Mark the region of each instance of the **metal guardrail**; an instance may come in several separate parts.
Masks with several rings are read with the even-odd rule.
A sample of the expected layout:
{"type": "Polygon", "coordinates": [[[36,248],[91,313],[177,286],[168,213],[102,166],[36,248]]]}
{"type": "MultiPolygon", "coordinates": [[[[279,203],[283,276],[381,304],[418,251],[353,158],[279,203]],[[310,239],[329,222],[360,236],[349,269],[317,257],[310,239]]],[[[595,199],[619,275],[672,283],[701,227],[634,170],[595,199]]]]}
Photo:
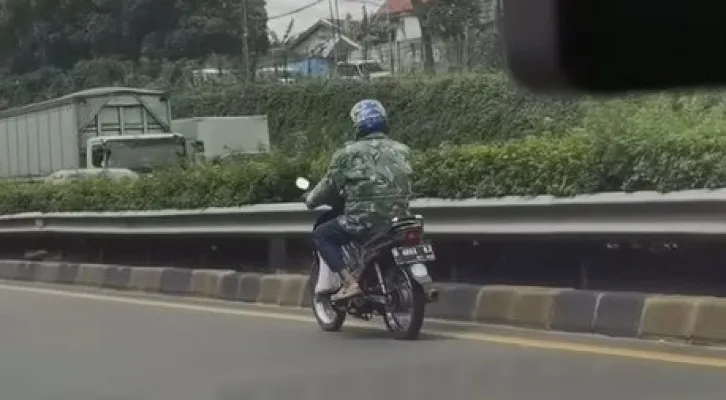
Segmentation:
{"type": "MultiPolygon", "coordinates": [[[[421,199],[413,202],[413,210],[425,216],[427,234],[441,237],[522,236],[569,236],[576,238],[635,236],[726,235],[726,189],[685,191],[663,194],[652,192],[620,193],[605,193],[567,198],[541,197],[457,200],[421,199]]],[[[212,208],[200,210],[179,210],[108,212],[30,213],[0,216],[0,235],[40,234],[149,235],[188,235],[225,234],[267,236],[273,237],[306,235],[311,231],[311,224],[315,214],[296,203],[254,205],[235,208],[212,208]]]]}

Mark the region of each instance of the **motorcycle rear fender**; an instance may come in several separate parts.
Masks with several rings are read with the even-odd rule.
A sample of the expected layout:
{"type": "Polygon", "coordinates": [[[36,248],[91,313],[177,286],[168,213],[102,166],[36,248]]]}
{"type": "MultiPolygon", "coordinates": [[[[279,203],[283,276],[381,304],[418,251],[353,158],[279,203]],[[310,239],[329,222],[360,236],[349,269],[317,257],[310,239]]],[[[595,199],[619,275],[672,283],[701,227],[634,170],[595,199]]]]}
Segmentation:
{"type": "Polygon", "coordinates": [[[420,263],[409,264],[401,267],[405,268],[416,281],[423,286],[432,283],[433,281],[428,271],[426,264],[420,263]]]}

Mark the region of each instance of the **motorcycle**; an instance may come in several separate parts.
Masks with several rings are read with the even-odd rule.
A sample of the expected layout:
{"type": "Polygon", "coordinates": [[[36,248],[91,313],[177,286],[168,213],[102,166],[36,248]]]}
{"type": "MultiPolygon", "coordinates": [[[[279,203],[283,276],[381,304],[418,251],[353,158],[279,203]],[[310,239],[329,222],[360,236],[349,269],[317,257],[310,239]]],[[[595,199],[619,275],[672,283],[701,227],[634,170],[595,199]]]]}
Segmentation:
{"type": "MultiPolygon", "coordinates": [[[[339,331],[348,315],[368,321],[375,315],[381,316],[387,329],[399,340],[413,340],[418,337],[423,324],[426,304],[438,301],[438,291],[432,287],[433,281],[428,271],[426,263],[435,261],[436,257],[432,245],[423,238],[424,220],[421,214],[402,218],[393,218],[387,228],[372,235],[361,242],[353,242],[343,247],[347,267],[358,282],[362,290],[362,295],[335,301],[330,297],[343,287],[340,276],[332,272],[315,250],[313,250],[313,264],[311,269],[309,287],[311,291],[312,307],[315,318],[323,331],[332,332],[339,331]]],[[[337,217],[344,212],[344,196],[338,196],[338,201],[316,219],[314,227],[337,217]]],[[[310,181],[300,176],[296,181],[296,186],[305,193],[310,187],[310,181]]]]}

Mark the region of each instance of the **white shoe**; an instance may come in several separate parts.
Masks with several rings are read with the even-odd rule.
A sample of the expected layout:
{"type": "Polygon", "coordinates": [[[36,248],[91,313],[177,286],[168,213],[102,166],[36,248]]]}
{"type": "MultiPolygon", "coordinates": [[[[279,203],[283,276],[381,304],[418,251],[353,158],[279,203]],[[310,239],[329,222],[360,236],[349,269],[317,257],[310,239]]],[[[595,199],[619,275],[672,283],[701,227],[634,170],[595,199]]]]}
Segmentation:
{"type": "Polygon", "coordinates": [[[351,285],[345,286],[338,292],[331,296],[331,301],[337,301],[346,299],[362,294],[362,291],[359,285],[357,283],[351,285]]]}

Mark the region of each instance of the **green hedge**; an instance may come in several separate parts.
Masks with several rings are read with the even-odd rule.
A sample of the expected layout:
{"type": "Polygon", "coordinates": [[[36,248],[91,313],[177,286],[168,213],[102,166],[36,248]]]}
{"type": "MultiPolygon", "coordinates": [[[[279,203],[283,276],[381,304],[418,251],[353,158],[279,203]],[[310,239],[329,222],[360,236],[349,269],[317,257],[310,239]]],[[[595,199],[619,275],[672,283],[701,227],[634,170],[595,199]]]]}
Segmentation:
{"type": "Polygon", "coordinates": [[[584,132],[589,134],[640,133],[668,134],[684,132],[699,132],[703,134],[724,134],[724,97],[719,92],[701,93],[697,95],[660,95],[614,100],[571,99],[566,101],[555,101],[549,97],[532,95],[516,87],[507,76],[500,74],[475,75],[426,79],[405,79],[368,83],[336,81],[306,81],[292,85],[275,84],[206,86],[202,88],[190,86],[183,64],[141,65],[109,59],[82,61],[69,71],[46,68],[21,76],[4,76],[0,81],[0,107],[14,106],[66,94],[77,90],[104,85],[141,86],[173,89],[174,117],[268,114],[274,147],[289,154],[312,154],[328,151],[342,142],[351,131],[347,114],[351,105],[361,98],[376,97],[384,101],[390,111],[393,125],[392,134],[417,149],[425,150],[443,144],[490,144],[520,137],[584,132]]]}
{"type": "Polygon", "coordinates": [[[579,118],[580,110],[578,103],[571,101],[556,101],[541,98],[516,89],[505,76],[496,74],[423,80],[395,80],[368,83],[314,80],[292,85],[276,84],[225,87],[193,92],[176,92],[173,103],[175,119],[181,117],[268,114],[272,141],[276,148],[290,153],[328,151],[350,138],[351,126],[348,116],[349,110],[356,101],[372,97],[380,99],[389,111],[392,124],[392,135],[419,150],[439,146],[443,141],[451,144],[486,143],[548,132],[561,132],[579,118]]]}
{"type": "MultiPolygon", "coordinates": [[[[420,197],[458,198],[548,194],[561,196],[608,191],[627,191],[646,190],[669,191],[697,188],[712,188],[726,186],[726,137],[682,134],[662,136],[613,136],[574,135],[558,137],[534,137],[512,141],[496,146],[474,145],[442,148],[416,153],[414,158],[416,195],[420,197]]],[[[169,171],[136,181],[115,182],[94,180],[61,184],[0,184],[0,214],[35,211],[117,210],[221,207],[284,201],[297,201],[300,192],[294,187],[294,178],[300,175],[318,177],[327,160],[273,154],[250,161],[218,166],[206,166],[183,172],[169,171]]]]}
{"type": "Polygon", "coordinates": [[[562,100],[533,95],[515,87],[506,76],[497,74],[418,80],[399,80],[365,84],[356,82],[314,81],[291,85],[276,84],[226,87],[199,91],[178,91],[174,98],[174,116],[183,116],[268,114],[272,140],[275,149],[291,154],[313,154],[329,151],[350,136],[349,109],[359,98],[374,97],[384,102],[391,114],[392,136],[419,150],[427,150],[441,145],[492,144],[525,137],[578,134],[599,135],[663,135],[682,134],[723,135],[726,131],[726,109],[723,93],[714,91],[695,94],[678,94],[633,96],[617,99],[591,99],[581,98],[562,100]]]}
{"type": "Polygon", "coordinates": [[[351,132],[348,113],[353,104],[360,99],[374,97],[383,101],[391,115],[392,135],[422,150],[445,142],[452,144],[487,143],[549,132],[564,132],[581,117],[580,103],[575,101],[556,101],[520,90],[503,74],[494,74],[414,79],[398,79],[368,83],[327,80],[309,80],[293,84],[214,85],[199,87],[190,86],[182,67],[171,64],[163,66],[140,66],[111,59],[99,59],[79,63],[70,71],[46,68],[21,76],[7,76],[0,78],[0,108],[12,107],[60,96],[79,90],[100,86],[135,86],[172,89],[173,118],[261,114],[268,114],[273,143],[277,149],[289,153],[329,151],[343,142],[351,132]]]}
{"type": "Polygon", "coordinates": [[[498,197],[510,195],[527,196],[546,194],[561,196],[616,191],[627,192],[649,190],[664,192],[689,189],[726,187],[726,137],[690,135],[646,136],[608,136],[572,135],[559,138],[529,138],[494,147],[480,146],[449,148],[422,154],[417,159],[416,191],[424,196],[445,198],[498,197]]]}

